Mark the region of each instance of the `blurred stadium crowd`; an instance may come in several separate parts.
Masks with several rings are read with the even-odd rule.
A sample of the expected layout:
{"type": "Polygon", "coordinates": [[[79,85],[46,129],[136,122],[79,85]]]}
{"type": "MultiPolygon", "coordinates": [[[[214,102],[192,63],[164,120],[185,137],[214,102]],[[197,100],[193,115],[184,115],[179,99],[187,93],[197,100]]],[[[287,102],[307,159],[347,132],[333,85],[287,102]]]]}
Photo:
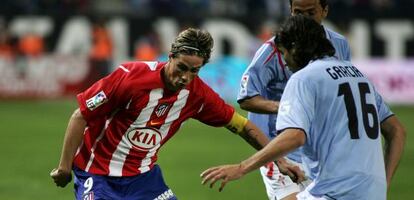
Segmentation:
{"type": "MultiPolygon", "coordinates": [[[[67,82],[65,86],[59,85],[49,92],[57,96],[79,86],[75,79],[82,79],[80,70],[75,75],[70,65],[53,73],[52,68],[63,59],[49,56],[68,52],[84,56],[89,69],[87,81],[81,84],[85,87],[99,78],[109,73],[115,65],[126,60],[166,60],[166,51],[171,39],[180,29],[191,26],[209,28],[213,36],[223,36],[216,39],[213,58],[207,70],[202,71],[201,76],[224,97],[234,99],[240,77],[255,52],[263,42],[272,37],[273,30],[282,19],[289,14],[289,1],[263,0],[4,0],[0,5],[0,72],[2,73],[0,83],[0,97],[21,96],[34,96],[30,94],[34,89],[36,94],[46,85],[67,82]],[[46,83],[43,77],[45,72],[59,74],[54,83],[46,83]],[[87,19],[87,28],[84,28],[85,21],[72,19],[82,17],[87,19]],[[42,72],[39,66],[46,66],[42,72]],[[166,23],[160,23],[163,19],[167,19],[166,23]],[[229,29],[223,34],[223,29],[229,29]],[[80,37],[87,37],[83,41],[80,37]]],[[[414,25],[412,21],[414,13],[409,10],[414,6],[414,0],[329,0],[329,11],[327,23],[350,39],[353,59],[390,58],[406,59],[414,57],[414,25]],[[390,37],[394,30],[401,35],[395,38],[390,37]]],[[[82,60],[77,57],[71,57],[72,62],[82,60]]],[[[80,64],[77,69],[81,69],[80,64]]]]}
{"type": "MultiPolygon", "coordinates": [[[[6,23],[17,16],[39,15],[63,18],[78,15],[88,16],[95,19],[94,37],[98,47],[91,54],[97,57],[110,57],[110,38],[104,28],[103,19],[113,16],[127,16],[134,19],[151,19],[162,17],[174,17],[184,26],[197,25],[207,18],[217,17],[234,18],[245,23],[249,28],[262,41],[268,39],[272,32],[272,26],[265,22],[271,22],[278,21],[289,14],[289,1],[261,0],[4,0],[0,5],[0,56],[7,56],[23,55],[36,56],[52,49],[51,44],[39,35],[32,33],[19,36],[9,34],[6,23]]],[[[329,0],[330,9],[328,19],[333,20],[338,27],[346,26],[351,20],[361,18],[365,19],[386,18],[414,18],[414,13],[408,10],[414,6],[414,0],[329,0]]],[[[157,54],[159,44],[153,32],[147,30],[148,34],[144,40],[148,41],[152,45],[144,44],[137,50],[131,54],[138,58],[151,59],[157,54]]]]}
{"type": "MultiPolygon", "coordinates": [[[[192,16],[196,15],[207,16],[237,16],[249,14],[257,14],[261,16],[284,16],[289,3],[288,1],[262,0],[4,0],[0,6],[0,12],[4,15],[37,14],[58,15],[89,14],[87,13],[99,12],[123,14],[127,14],[137,16],[159,15],[174,16],[192,16]]],[[[386,15],[395,14],[402,15],[401,11],[409,16],[408,8],[414,5],[414,0],[331,0],[329,3],[334,11],[343,11],[352,12],[353,15],[366,13],[366,17],[374,12],[380,15],[386,15]]]]}

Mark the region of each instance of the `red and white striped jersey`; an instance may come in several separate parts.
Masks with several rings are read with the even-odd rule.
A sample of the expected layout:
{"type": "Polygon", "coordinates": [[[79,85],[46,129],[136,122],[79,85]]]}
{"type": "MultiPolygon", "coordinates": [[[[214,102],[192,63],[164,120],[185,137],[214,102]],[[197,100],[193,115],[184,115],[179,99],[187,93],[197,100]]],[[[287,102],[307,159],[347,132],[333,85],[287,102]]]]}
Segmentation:
{"type": "Polygon", "coordinates": [[[208,86],[198,76],[184,89],[174,92],[166,89],[162,79],[162,70],[166,63],[150,62],[130,62],[122,65],[110,75],[100,80],[88,89],[77,96],[80,109],[83,116],[87,122],[87,126],[85,130],[83,143],[79,148],[74,159],[75,166],[90,173],[111,176],[133,176],[149,171],[157,160],[157,153],[162,145],[170,139],[177,131],[185,120],[193,118],[212,126],[224,126],[229,123],[234,112],[234,108],[226,103],[208,86]]]}

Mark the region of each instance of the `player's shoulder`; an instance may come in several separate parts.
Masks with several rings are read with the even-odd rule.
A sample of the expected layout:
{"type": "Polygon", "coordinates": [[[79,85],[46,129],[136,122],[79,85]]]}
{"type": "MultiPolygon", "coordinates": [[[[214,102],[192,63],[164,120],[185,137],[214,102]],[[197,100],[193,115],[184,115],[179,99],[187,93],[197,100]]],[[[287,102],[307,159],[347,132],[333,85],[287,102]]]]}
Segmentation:
{"type": "Polygon", "coordinates": [[[196,94],[194,95],[200,97],[207,96],[207,97],[211,96],[212,92],[214,92],[214,91],[208,84],[203,81],[200,77],[196,76],[192,81],[187,88],[188,89],[192,92],[190,93],[196,94]]]}
{"type": "Polygon", "coordinates": [[[114,73],[117,76],[112,76],[116,79],[122,79],[123,86],[130,88],[133,87],[136,92],[142,89],[151,89],[163,87],[163,85],[160,74],[160,71],[165,64],[165,62],[148,62],[134,61],[132,62],[126,62],[122,63],[114,73]]]}
{"type": "Polygon", "coordinates": [[[188,88],[192,89],[193,90],[195,91],[193,92],[203,92],[207,89],[211,89],[209,85],[204,82],[199,76],[196,76],[192,81],[190,84],[188,88]]]}
{"type": "Polygon", "coordinates": [[[347,42],[347,41],[346,37],[337,32],[334,31],[326,27],[324,27],[326,31],[327,37],[327,38],[331,40],[342,41],[347,42]]]}
{"type": "Polygon", "coordinates": [[[274,36],[270,38],[262,44],[262,47],[266,49],[273,50],[276,48],[275,42],[274,39],[275,41],[275,36],[274,36]]]}
{"type": "Polygon", "coordinates": [[[157,62],[145,62],[135,61],[133,62],[126,62],[121,64],[118,69],[116,73],[120,74],[125,77],[125,83],[127,83],[133,85],[140,85],[144,88],[148,88],[155,87],[159,86],[161,84],[160,75],[160,70],[165,63],[157,62]]]}
{"type": "Polygon", "coordinates": [[[151,61],[145,62],[147,61],[133,61],[129,62],[124,62],[118,67],[126,72],[141,73],[147,72],[156,71],[158,66],[159,66],[160,62],[156,61],[151,61]]]}
{"type": "Polygon", "coordinates": [[[275,53],[277,50],[276,45],[274,41],[274,36],[263,43],[260,48],[256,51],[255,57],[259,57],[266,58],[271,55],[275,54],[275,53]]]}
{"type": "Polygon", "coordinates": [[[280,63],[276,60],[279,58],[278,53],[278,51],[276,45],[274,41],[274,37],[272,37],[262,44],[258,50],[256,52],[249,66],[250,67],[261,67],[266,65],[271,66],[280,63]]]}

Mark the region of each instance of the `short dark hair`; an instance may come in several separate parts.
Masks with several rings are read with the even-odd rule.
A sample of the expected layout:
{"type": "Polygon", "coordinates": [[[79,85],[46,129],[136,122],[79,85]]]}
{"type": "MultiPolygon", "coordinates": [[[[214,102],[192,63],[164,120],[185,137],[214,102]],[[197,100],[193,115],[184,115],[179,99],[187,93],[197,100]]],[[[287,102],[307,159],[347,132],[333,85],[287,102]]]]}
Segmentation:
{"type": "Polygon", "coordinates": [[[326,56],[332,56],[335,54],[335,50],[330,41],[326,38],[325,31],[322,25],[321,25],[311,18],[303,15],[297,15],[295,16],[291,16],[284,21],[279,30],[276,34],[275,41],[275,45],[283,47],[289,51],[295,48],[294,54],[292,54],[293,59],[298,65],[301,68],[305,67],[310,61],[322,58],[326,56]]]}
{"type": "MultiPolygon", "coordinates": [[[[320,4],[322,8],[326,8],[326,7],[328,4],[328,0],[319,0],[319,4],[320,4]]],[[[291,7],[292,5],[293,0],[289,0],[290,4],[291,7]]]]}
{"type": "Polygon", "coordinates": [[[171,52],[173,57],[177,57],[179,54],[190,55],[196,55],[201,57],[204,59],[203,64],[205,64],[209,61],[214,43],[212,37],[208,31],[192,28],[188,28],[180,33],[175,39],[171,46],[171,52]]]}

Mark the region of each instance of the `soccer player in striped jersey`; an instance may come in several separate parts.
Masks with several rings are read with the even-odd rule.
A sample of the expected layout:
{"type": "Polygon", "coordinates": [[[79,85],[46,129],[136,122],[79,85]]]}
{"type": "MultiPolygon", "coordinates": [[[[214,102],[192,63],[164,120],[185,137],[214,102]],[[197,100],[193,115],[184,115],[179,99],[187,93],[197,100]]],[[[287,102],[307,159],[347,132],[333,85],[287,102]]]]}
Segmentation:
{"type": "Polygon", "coordinates": [[[75,111],[70,119],[65,135],[60,161],[58,167],[52,170],[51,175],[57,186],[64,187],[71,181],[71,171],[74,171],[74,185],[76,199],[133,199],[137,200],[160,199],[177,199],[174,194],[165,183],[161,174],[160,167],[156,164],[158,151],[178,130],[184,121],[192,118],[211,126],[226,127],[231,131],[238,134],[256,149],[260,149],[269,142],[265,135],[252,123],[237,113],[233,107],[227,104],[208,86],[198,77],[198,73],[202,66],[209,61],[213,40],[209,32],[190,28],[180,33],[172,44],[168,62],[131,62],[122,64],[111,74],[95,83],[85,91],[76,96],[80,107],[75,111]]]}
{"type": "MultiPolygon", "coordinates": [[[[241,108],[248,111],[248,118],[254,123],[271,139],[277,136],[275,127],[279,104],[280,99],[285,88],[287,81],[292,73],[286,66],[282,55],[277,49],[273,37],[263,44],[257,51],[252,61],[242,76],[238,98],[237,98],[241,108]]],[[[297,192],[304,188],[303,186],[309,183],[309,181],[301,183],[295,183],[291,177],[287,176],[280,172],[286,170],[280,169],[272,162],[260,168],[261,173],[266,189],[269,200],[294,198],[297,192]]],[[[311,17],[319,23],[328,15],[328,10],[327,0],[290,0],[291,15],[293,16],[301,14],[311,17]]],[[[349,45],[345,37],[333,31],[328,28],[324,27],[327,39],[330,41],[336,50],[335,57],[342,60],[350,60],[350,50],[349,45]]],[[[298,150],[287,155],[286,159],[281,159],[275,163],[287,162],[295,164],[299,166],[302,161],[300,151],[298,150]]],[[[308,172],[307,177],[312,177],[308,172]]]]}
{"type": "Polygon", "coordinates": [[[223,179],[220,189],[222,189],[228,181],[237,179],[268,162],[281,157],[287,153],[302,146],[303,156],[308,160],[302,164],[306,166],[312,165],[314,172],[313,182],[303,191],[298,194],[295,199],[305,200],[328,200],[339,199],[366,200],[370,199],[385,200],[387,189],[396,170],[403,151],[405,140],[405,131],[398,119],[390,110],[368,79],[350,61],[344,61],[334,57],[335,49],[325,36],[326,32],[321,25],[307,17],[299,15],[289,18],[282,26],[276,37],[275,41],[292,71],[296,72],[289,80],[281,99],[279,113],[276,128],[282,132],[276,137],[264,148],[249,158],[236,165],[229,165],[211,168],[202,173],[203,183],[211,181],[213,185],[218,179],[223,179]],[[385,149],[383,152],[380,132],[384,137],[385,149]]]}

